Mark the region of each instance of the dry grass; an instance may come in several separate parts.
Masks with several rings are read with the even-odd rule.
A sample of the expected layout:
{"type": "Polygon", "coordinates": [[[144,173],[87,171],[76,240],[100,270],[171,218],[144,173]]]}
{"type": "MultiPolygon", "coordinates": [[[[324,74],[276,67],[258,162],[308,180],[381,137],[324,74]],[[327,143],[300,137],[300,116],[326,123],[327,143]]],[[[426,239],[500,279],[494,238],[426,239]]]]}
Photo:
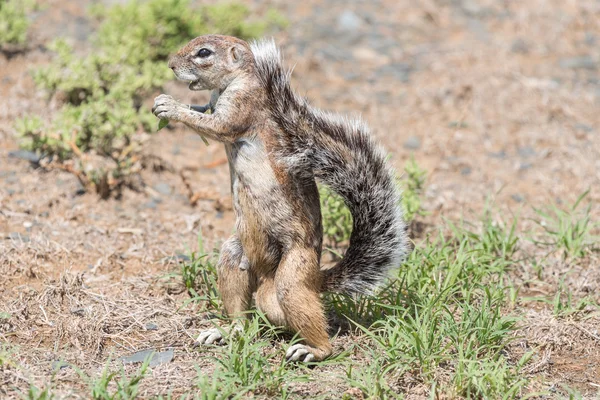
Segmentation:
{"type": "MultiPolygon", "coordinates": [[[[600,360],[600,254],[589,247],[581,257],[565,257],[563,250],[530,242],[547,237],[533,208],[554,204],[564,208],[589,188],[590,220],[600,222],[600,134],[597,42],[600,38],[600,9],[595,1],[470,2],[466,1],[386,1],[382,3],[326,4],[327,12],[316,12],[316,0],[280,6],[292,23],[277,39],[295,69],[296,86],[318,105],[346,113],[361,112],[390,152],[399,170],[413,152],[418,163],[428,171],[423,203],[430,215],[417,218],[417,245],[443,225],[443,219],[472,221],[472,231],[481,232],[480,216],[488,201],[495,205],[491,221],[497,225],[518,215],[519,249],[512,255],[505,275],[506,295],[500,314],[520,317],[516,330],[506,335],[501,355],[505,365],[513,369],[524,355],[532,353],[515,378],[527,380],[521,394],[536,393],[539,398],[596,398],[599,392],[600,360]],[[339,29],[337,18],[348,8],[364,18],[357,37],[339,29]],[[564,62],[588,55],[592,61],[591,68],[571,68],[564,62]],[[412,69],[407,81],[394,77],[393,66],[404,63],[412,69]],[[416,150],[404,146],[409,135],[419,139],[416,150]]],[[[221,146],[207,146],[184,129],[157,134],[146,143],[145,152],[155,154],[185,172],[185,183],[174,171],[143,171],[148,190],[138,193],[124,190],[121,200],[100,201],[94,194],[77,195],[77,179],[62,170],[45,173],[7,155],[17,147],[10,125],[15,118],[30,112],[48,118],[58,106],[35,91],[26,68],[47,63],[47,55],[33,45],[31,52],[0,60],[0,95],[6,100],[0,110],[0,270],[0,398],[42,398],[26,393],[30,385],[48,389],[58,398],[90,398],[106,367],[118,374],[108,385],[108,392],[115,393],[122,368],[129,380],[139,371],[140,364],[123,366],[119,358],[146,349],[175,349],[174,361],[149,369],[137,388],[140,399],[197,392],[203,378],[226,376],[216,360],[231,362],[232,348],[197,349],[191,344],[198,331],[213,324],[203,302],[193,303],[177,277],[164,277],[180,270],[175,260],[195,250],[200,229],[210,250],[230,235],[234,216],[229,205],[203,198],[190,207],[189,194],[209,191],[214,200],[228,197],[228,174],[221,146]]],[[[287,374],[293,397],[350,398],[378,398],[376,382],[411,399],[430,398],[436,381],[438,398],[462,397],[453,387],[457,356],[425,375],[419,362],[414,369],[409,362],[381,376],[383,351],[371,352],[374,340],[357,328],[343,330],[332,340],[337,354],[349,351],[339,359],[310,369],[280,366],[283,351],[291,337],[258,333],[248,345],[256,362],[267,359],[270,372],[287,374]]],[[[78,34],[72,23],[85,14],[84,3],[53,0],[33,23],[33,37],[41,43],[67,28],[70,35],[78,34]]],[[[204,103],[205,94],[189,93],[184,86],[169,84],[166,91],[191,103],[204,103]]],[[[256,397],[272,397],[263,386],[253,390],[256,397]]],[[[331,321],[334,327],[351,325],[343,319],[331,321]]],[[[260,12],[265,5],[258,1],[254,8],[260,12]]],[[[453,231],[443,230],[448,239],[453,231]]]]}

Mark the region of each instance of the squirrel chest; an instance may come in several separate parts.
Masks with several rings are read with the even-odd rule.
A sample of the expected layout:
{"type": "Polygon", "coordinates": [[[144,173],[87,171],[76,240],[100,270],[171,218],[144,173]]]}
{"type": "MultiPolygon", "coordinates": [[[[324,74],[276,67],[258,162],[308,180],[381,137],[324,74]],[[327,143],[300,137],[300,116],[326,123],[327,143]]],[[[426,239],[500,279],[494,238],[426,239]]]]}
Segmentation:
{"type": "Polygon", "coordinates": [[[269,160],[266,148],[259,138],[242,138],[231,144],[225,145],[229,162],[231,178],[231,188],[234,208],[236,216],[236,227],[246,255],[250,262],[251,267],[274,269],[278,265],[283,245],[281,228],[293,219],[293,211],[282,187],[278,180],[269,160]]]}

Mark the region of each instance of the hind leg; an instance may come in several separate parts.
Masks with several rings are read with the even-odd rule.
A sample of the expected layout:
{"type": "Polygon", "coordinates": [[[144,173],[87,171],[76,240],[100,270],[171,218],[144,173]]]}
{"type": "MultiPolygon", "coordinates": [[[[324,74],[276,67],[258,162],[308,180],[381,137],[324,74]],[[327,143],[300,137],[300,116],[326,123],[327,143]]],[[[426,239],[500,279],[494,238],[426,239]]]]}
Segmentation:
{"type": "Polygon", "coordinates": [[[281,307],[278,300],[277,295],[274,278],[272,277],[261,279],[256,292],[256,296],[255,300],[257,309],[264,313],[270,322],[275,325],[283,327],[287,327],[288,326],[284,312],[281,307]]]}
{"type": "MultiPolygon", "coordinates": [[[[232,318],[239,318],[244,316],[245,311],[249,310],[252,298],[252,294],[256,287],[255,279],[247,265],[248,261],[244,255],[242,246],[237,236],[233,236],[222,245],[219,261],[217,265],[217,271],[218,277],[217,284],[226,314],[232,318]]],[[[224,339],[221,330],[214,328],[201,332],[195,342],[202,344],[224,343],[224,339]]],[[[237,329],[235,325],[233,329],[237,329]]]]}
{"type": "Polygon", "coordinates": [[[332,348],[329,342],[326,319],[320,297],[321,279],[318,254],[315,249],[299,248],[287,252],[282,259],[275,275],[274,279],[262,281],[259,286],[256,299],[257,307],[264,312],[272,323],[287,327],[300,334],[306,344],[297,344],[289,348],[286,356],[289,361],[302,361],[306,362],[323,360],[331,354],[332,348]]]}

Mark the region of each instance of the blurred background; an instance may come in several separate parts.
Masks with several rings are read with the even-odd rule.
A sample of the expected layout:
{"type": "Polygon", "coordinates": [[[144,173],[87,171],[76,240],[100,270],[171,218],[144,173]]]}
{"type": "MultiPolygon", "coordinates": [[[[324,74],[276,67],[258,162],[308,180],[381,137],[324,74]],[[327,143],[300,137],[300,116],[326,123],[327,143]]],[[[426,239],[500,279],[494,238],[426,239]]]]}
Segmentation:
{"type": "MultiPolygon", "coordinates": [[[[600,2],[596,0],[375,0],[240,1],[236,3],[172,0],[130,1],[0,0],[0,281],[8,299],[20,296],[24,287],[42,288],[65,271],[88,273],[89,284],[110,287],[119,294],[122,279],[137,279],[135,286],[147,286],[180,260],[189,260],[189,249],[196,249],[200,230],[206,248],[214,248],[232,233],[234,220],[229,193],[229,174],[222,145],[205,145],[199,136],[177,123],[157,132],[158,121],[150,112],[154,96],[165,92],[185,103],[205,104],[209,94],[189,91],[185,83],[175,82],[166,64],[169,55],[195,36],[207,33],[229,34],[249,39],[271,35],[282,49],[288,66],[293,68],[293,86],[317,107],[363,118],[390,154],[390,159],[405,183],[413,240],[422,241],[445,221],[476,220],[491,207],[495,210],[494,223],[520,216],[516,235],[525,237],[543,218],[535,211],[548,203],[569,210],[582,195],[589,221],[598,221],[600,205],[600,2]]],[[[600,289],[599,258],[596,252],[578,263],[574,279],[587,271],[585,281],[572,281],[580,297],[600,289]]],[[[597,382],[585,374],[599,370],[577,360],[588,372],[566,368],[561,375],[597,382]]],[[[555,283],[573,263],[557,262],[549,280],[555,283]]],[[[344,231],[339,238],[328,238],[334,245],[344,241],[344,231]]],[[[583,394],[595,387],[582,384],[583,394]]]]}

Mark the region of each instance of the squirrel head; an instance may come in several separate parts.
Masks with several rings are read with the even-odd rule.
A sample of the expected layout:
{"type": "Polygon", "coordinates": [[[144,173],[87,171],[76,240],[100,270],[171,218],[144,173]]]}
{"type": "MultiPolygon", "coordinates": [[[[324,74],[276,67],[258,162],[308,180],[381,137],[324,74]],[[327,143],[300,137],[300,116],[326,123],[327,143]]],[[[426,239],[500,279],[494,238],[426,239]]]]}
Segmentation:
{"type": "Polygon", "coordinates": [[[219,35],[204,35],[194,39],[177,52],[169,61],[168,66],[172,69],[179,80],[190,82],[189,86],[190,90],[211,90],[218,89],[223,90],[238,76],[252,72],[254,64],[254,57],[247,42],[234,37],[219,35]]]}

